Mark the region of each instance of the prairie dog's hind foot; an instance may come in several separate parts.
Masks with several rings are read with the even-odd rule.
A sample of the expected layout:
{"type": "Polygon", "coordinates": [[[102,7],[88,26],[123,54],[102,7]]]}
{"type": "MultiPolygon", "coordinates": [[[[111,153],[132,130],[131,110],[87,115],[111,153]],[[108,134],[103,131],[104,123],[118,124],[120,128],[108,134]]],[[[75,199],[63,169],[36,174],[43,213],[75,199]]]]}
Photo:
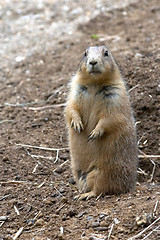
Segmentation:
{"type": "Polygon", "coordinates": [[[88,200],[94,197],[96,197],[95,193],[92,191],[89,192],[77,195],[74,197],[74,200],[88,200]]]}

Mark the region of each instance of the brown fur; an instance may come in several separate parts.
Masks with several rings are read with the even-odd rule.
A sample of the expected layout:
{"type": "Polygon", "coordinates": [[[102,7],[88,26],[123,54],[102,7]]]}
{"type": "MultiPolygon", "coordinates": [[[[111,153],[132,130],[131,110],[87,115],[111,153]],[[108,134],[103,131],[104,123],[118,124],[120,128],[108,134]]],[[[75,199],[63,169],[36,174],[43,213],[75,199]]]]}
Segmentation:
{"type": "Polygon", "coordinates": [[[118,67],[112,55],[106,47],[103,46],[99,47],[90,47],[87,49],[76,74],[71,81],[71,86],[65,111],[66,119],[69,132],[69,142],[71,157],[71,165],[74,177],[82,194],[78,196],[80,200],[101,194],[118,194],[128,192],[134,187],[136,179],[137,163],[137,154],[136,131],[129,100],[125,87],[124,81],[121,75],[118,67]]]}

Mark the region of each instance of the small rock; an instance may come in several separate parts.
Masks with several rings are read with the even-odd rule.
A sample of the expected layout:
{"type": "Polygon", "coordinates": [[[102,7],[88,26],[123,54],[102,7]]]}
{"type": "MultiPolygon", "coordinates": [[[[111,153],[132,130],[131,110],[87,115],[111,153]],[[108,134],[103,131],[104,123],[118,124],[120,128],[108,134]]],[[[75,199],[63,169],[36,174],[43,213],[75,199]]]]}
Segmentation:
{"type": "Polygon", "coordinates": [[[135,56],[137,58],[144,58],[145,56],[144,55],[140,53],[136,53],[135,56]]]}
{"type": "Polygon", "coordinates": [[[61,159],[65,161],[67,160],[67,155],[61,155],[60,158],[61,159]]]}
{"type": "Polygon", "coordinates": [[[34,180],[34,176],[30,175],[29,174],[28,179],[29,181],[33,181],[34,180]]]}
{"type": "Polygon", "coordinates": [[[93,217],[91,216],[87,216],[86,219],[87,220],[89,221],[93,219],[93,217]]]}
{"type": "Polygon", "coordinates": [[[22,176],[18,175],[13,178],[16,180],[20,180],[22,178],[20,177],[22,176]]]}
{"type": "Polygon", "coordinates": [[[4,157],[3,157],[2,161],[4,162],[8,162],[9,160],[10,159],[6,156],[4,157]]]}
{"type": "Polygon", "coordinates": [[[153,220],[153,214],[151,213],[146,213],[140,216],[137,216],[136,218],[136,222],[137,226],[145,225],[143,226],[145,226],[150,224],[153,220]]]}
{"type": "Polygon", "coordinates": [[[101,227],[109,227],[107,226],[110,224],[106,223],[106,221],[101,221],[100,224],[101,227]]]}
{"type": "Polygon", "coordinates": [[[66,214],[70,217],[74,217],[73,216],[77,215],[77,210],[73,209],[70,209],[68,213],[66,214]]]}
{"type": "Polygon", "coordinates": [[[73,184],[72,185],[76,184],[76,181],[72,178],[69,179],[69,184],[73,184]]]}
{"type": "Polygon", "coordinates": [[[65,191],[65,189],[64,188],[60,188],[59,191],[60,193],[64,193],[65,191]]]}
{"type": "Polygon", "coordinates": [[[124,232],[124,228],[123,228],[119,226],[118,227],[118,231],[119,233],[123,233],[124,232]]]}
{"type": "Polygon", "coordinates": [[[65,240],[65,239],[61,234],[57,236],[59,240],[65,240]]]}
{"type": "Polygon", "coordinates": [[[101,219],[105,217],[105,214],[100,214],[99,217],[101,219]]]}
{"type": "Polygon", "coordinates": [[[17,56],[15,59],[15,60],[17,63],[22,62],[25,58],[22,56],[17,56]]]}
{"type": "Polygon", "coordinates": [[[45,225],[45,221],[41,218],[39,219],[35,222],[35,226],[44,226],[45,225]]]}
{"type": "Polygon", "coordinates": [[[62,221],[66,221],[67,220],[67,216],[64,215],[62,218],[62,221]]]}
{"type": "Polygon", "coordinates": [[[66,197],[62,197],[61,202],[64,203],[68,203],[68,199],[66,197]]]}
{"type": "Polygon", "coordinates": [[[91,201],[93,202],[90,202],[90,206],[95,206],[96,205],[95,202],[91,201]]]}
{"type": "Polygon", "coordinates": [[[35,220],[34,219],[30,219],[28,220],[27,221],[28,225],[30,226],[34,224],[35,220]]]}
{"type": "Polygon", "coordinates": [[[55,197],[59,196],[57,192],[53,192],[55,193],[51,194],[51,197],[55,197]]]}
{"type": "Polygon", "coordinates": [[[64,172],[64,169],[62,167],[58,167],[55,171],[56,173],[60,174],[64,172]]]}
{"type": "Polygon", "coordinates": [[[53,203],[52,199],[48,197],[49,198],[44,199],[43,202],[47,205],[52,205],[53,203]]]}
{"type": "Polygon", "coordinates": [[[153,5],[150,9],[150,11],[154,13],[155,12],[160,10],[160,7],[156,5],[154,7],[153,5]]]}
{"type": "Polygon", "coordinates": [[[116,218],[114,218],[114,222],[115,224],[119,224],[121,222],[116,218]]]}
{"type": "Polygon", "coordinates": [[[100,225],[99,221],[95,221],[97,222],[92,222],[91,226],[93,227],[91,228],[95,228],[100,226],[100,225]]]}
{"type": "Polygon", "coordinates": [[[15,233],[15,230],[10,228],[7,228],[6,231],[7,233],[12,235],[13,234],[15,233]]]}

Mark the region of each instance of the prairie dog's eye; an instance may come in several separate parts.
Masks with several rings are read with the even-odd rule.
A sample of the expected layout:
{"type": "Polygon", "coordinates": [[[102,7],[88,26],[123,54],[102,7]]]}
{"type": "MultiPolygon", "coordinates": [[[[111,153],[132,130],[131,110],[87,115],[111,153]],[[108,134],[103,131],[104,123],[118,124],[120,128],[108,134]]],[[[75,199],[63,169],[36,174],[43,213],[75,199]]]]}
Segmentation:
{"type": "Polygon", "coordinates": [[[87,55],[87,52],[85,50],[84,57],[88,56],[87,55]]]}
{"type": "Polygon", "coordinates": [[[104,56],[108,56],[108,51],[107,50],[104,52],[104,56]]]}

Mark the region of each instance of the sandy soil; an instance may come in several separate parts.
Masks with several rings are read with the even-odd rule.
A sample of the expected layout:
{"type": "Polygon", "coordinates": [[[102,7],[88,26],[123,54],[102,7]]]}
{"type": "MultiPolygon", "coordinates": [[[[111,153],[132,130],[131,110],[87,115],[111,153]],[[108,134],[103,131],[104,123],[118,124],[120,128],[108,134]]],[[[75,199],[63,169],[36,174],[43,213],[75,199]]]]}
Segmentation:
{"type": "Polygon", "coordinates": [[[159,66],[160,62],[160,5],[158,0],[127,1],[105,1],[101,0],[93,1],[63,1],[36,0],[32,1],[27,0],[21,1],[0,0],[0,54],[1,58],[0,73],[0,240],[11,240],[20,229],[21,235],[13,239],[46,240],[60,239],[65,240],[80,239],[85,240],[126,239],[160,239],[160,166],[159,157],[160,151],[159,140],[160,128],[159,124],[160,82],[159,66]],[[72,200],[78,191],[72,178],[67,138],[67,133],[64,120],[64,104],[66,100],[68,90],[67,85],[69,80],[76,70],[85,48],[93,44],[109,46],[115,57],[123,73],[130,96],[137,124],[137,131],[140,154],[137,184],[136,188],[133,192],[118,196],[107,196],[80,202],[72,200]],[[33,146],[44,148],[53,148],[49,150],[34,148],[33,146]],[[143,153],[154,156],[142,158],[143,153]]]}

